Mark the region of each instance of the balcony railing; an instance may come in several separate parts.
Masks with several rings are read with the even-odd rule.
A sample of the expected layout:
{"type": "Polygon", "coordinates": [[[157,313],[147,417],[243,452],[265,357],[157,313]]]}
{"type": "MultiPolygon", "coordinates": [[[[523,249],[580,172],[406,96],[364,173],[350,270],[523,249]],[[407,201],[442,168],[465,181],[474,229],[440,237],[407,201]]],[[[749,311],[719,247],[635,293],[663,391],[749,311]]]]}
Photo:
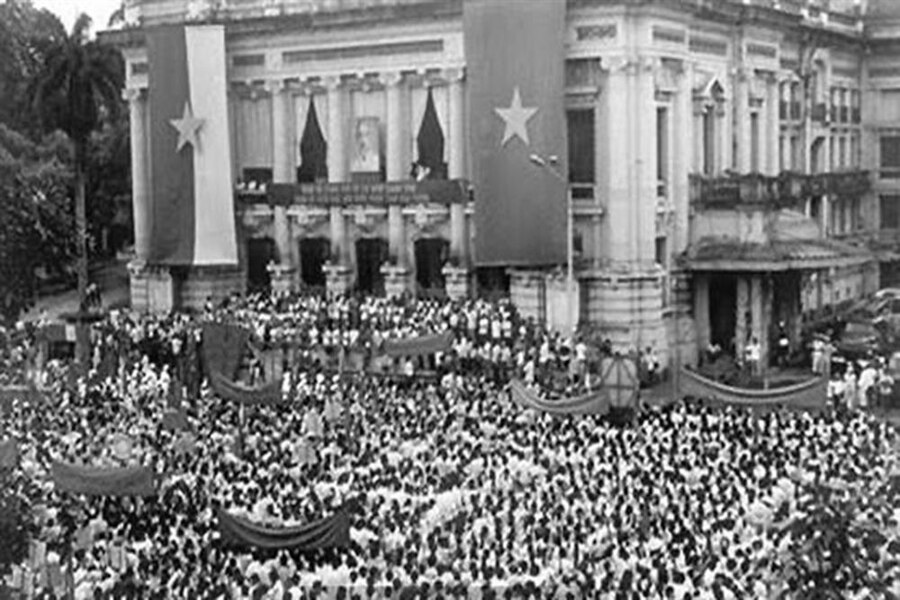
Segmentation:
{"type": "Polygon", "coordinates": [[[425,203],[453,204],[466,202],[469,198],[467,181],[462,180],[428,180],[420,182],[356,183],[281,184],[270,184],[263,188],[249,189],[239,188],[235,190],[238,200],[244,204],[297,205],[342,206],[349,205],[379,205],[398,204],[405,205],[425,203]]]}
{"type": "Polygon", "coordinates": [[[795,205],[810,197],[826,195],[850,197],[857,197],[867,192],[872,187],[868,171],[854,171],[842,173],[826,173],[810,175],[786,172],[774,177],[756,174],[744,175],[732,175],[720,177],[690,176],[691,202],[710,208],[731,208],[743,205],[766,205],[774,207],[787,207],[795,205]]]}

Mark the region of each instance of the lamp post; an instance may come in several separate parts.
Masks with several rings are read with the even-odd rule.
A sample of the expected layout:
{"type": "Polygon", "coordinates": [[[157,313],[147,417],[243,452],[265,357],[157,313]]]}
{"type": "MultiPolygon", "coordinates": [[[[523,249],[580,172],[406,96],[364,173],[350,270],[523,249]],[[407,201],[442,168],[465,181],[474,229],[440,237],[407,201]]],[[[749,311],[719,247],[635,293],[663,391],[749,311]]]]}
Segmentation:
{"type": "Polygon", "coordinates": [[[567,314],[568,324],[573,335],[577,326],[577,320],[574,315],[575,310],[574,259],[574,247],[573,240],[574,234],[573,211],[573,200],[571,188],[567,179],[558,169],[558,157],[554,155],[546,157],[536,154],[530,154],[529,159],[533,164],[543,169],[563,183],[566,187],[567,206],[566,215],[566,242],[567,264],[566,290],[567,314]]]}

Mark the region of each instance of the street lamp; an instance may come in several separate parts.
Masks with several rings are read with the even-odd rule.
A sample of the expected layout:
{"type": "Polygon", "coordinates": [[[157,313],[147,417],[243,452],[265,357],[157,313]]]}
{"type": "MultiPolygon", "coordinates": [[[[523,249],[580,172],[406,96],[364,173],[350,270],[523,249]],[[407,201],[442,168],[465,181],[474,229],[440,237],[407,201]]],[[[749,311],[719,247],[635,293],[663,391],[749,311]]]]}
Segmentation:
{"type": "Polygon", "coordinates": [[[571,188],[567,179],[557,167],[559,161],[557,155],[551,155],[546,157],[536,154],[530,154],[529,159],[534,165],[543,169],[559,180],[566,186],[567,198],[566,250],[567,254],[567,268],[566,289],[567,315],[568,323],[573,334],[577,326],[577,320],[574,314],[575,310],[574,259],[574,247],[573,198],[571,188]]]}

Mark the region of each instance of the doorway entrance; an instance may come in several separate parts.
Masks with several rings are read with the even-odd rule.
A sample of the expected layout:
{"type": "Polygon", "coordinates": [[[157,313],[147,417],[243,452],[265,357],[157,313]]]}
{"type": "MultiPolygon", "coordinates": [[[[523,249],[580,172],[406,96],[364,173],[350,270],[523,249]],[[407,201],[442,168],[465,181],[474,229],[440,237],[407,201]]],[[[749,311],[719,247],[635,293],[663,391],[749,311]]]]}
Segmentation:
{"type": "Polygon", "coordinates": [[[301,280],[305,287],[322,288],[326,285],[326,277],[323,267],[329,257],[330,249],[330,243],[328,239],[323,237],[317,237],[315,238],[303,238],[299,240],[301,280]]]}
{"type": "Polygon", "coordinates": [[[248,285],[248,291],[253,292],[269,291],[271,285],[270,274],[267,269],[270,262],[274,261],[275,257],[275,243],[271,238],[265,237],[263,238],[252,238],[248,240],[247,245],[248,285]]]}
{"type": "Polygon", "coordinates": [[[449,244],[446,240],[439,238],[423,238],[415,241],[414,246],[417,290],[427,295],[444,293],[444,280],[442,269],[449,256],[449,244]]]}
{"type": "Polygon", "coordinates": [[[380,270],[382,265],[388,260],[389,252],[387,240],[379,238],[363,238],[356,241],[357,285],[360,292],[376,295],[384,294],[384,281],[380,270]]]}
{"type": "Polygon", "coordinates": [[[724,275],[719,274],[710,276],[709,298],[710,340],[715,344],[719,345],[725,353],[735,356],[735,334],[737,322],[736,312],[737,292],[737,279],[732,275],[724,275]]]}

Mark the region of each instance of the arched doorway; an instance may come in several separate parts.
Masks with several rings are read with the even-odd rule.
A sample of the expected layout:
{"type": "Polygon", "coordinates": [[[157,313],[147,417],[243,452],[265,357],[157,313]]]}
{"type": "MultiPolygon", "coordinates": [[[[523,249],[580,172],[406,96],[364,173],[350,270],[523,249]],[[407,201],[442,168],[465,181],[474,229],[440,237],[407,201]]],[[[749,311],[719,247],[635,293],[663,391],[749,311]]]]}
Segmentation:
{"type": "Polygon", "coordinates": [[[270,274],[267,269],[270,262],[274,261],[275,257],[275,243],[271,238],[266,237],[262,238],[252,238],[247,241],[247,262],[248,274],[247,272],[248,291],[253,292],[269,290],[271,283],[270,278],[270,274]]]}
{"type": "Polygon", "coordinates": [[[323,267],[328,259],[330,251],[330,243],[328,239],[323,237],[317,237],[315,238],[303,238],[299,241],[301,278],[303,285],[311,287],[317,288],[326,286],[326,278],[323,267]]]}
{"type": "Polygon", "coordinates": [[[415,241],[414,245],[416,276],[417,290],[427,295],[442,294],[444,290],[444,281],[442,269],[449,256],[449,243],[441,238],[422,238],[415,241]]]}
{"type": "Polygon", "coordinates": [[[734,348],[737,322],[736,308],[737,304],[737,280],[733,275],[725,274],[715,274],[710,277],[709,290],[709,304],[710,340],[722,348],[724,352],[734,355],[742,349],[734,348]]]}
{"type": "Polygon", "coordinates": [[[386,240],[379,238],[362,238],[356,241],[357,287],[361,292],[371,294],[384,294],[384,282],[380,269],[388,258],[388,244],[386,240]]]}

